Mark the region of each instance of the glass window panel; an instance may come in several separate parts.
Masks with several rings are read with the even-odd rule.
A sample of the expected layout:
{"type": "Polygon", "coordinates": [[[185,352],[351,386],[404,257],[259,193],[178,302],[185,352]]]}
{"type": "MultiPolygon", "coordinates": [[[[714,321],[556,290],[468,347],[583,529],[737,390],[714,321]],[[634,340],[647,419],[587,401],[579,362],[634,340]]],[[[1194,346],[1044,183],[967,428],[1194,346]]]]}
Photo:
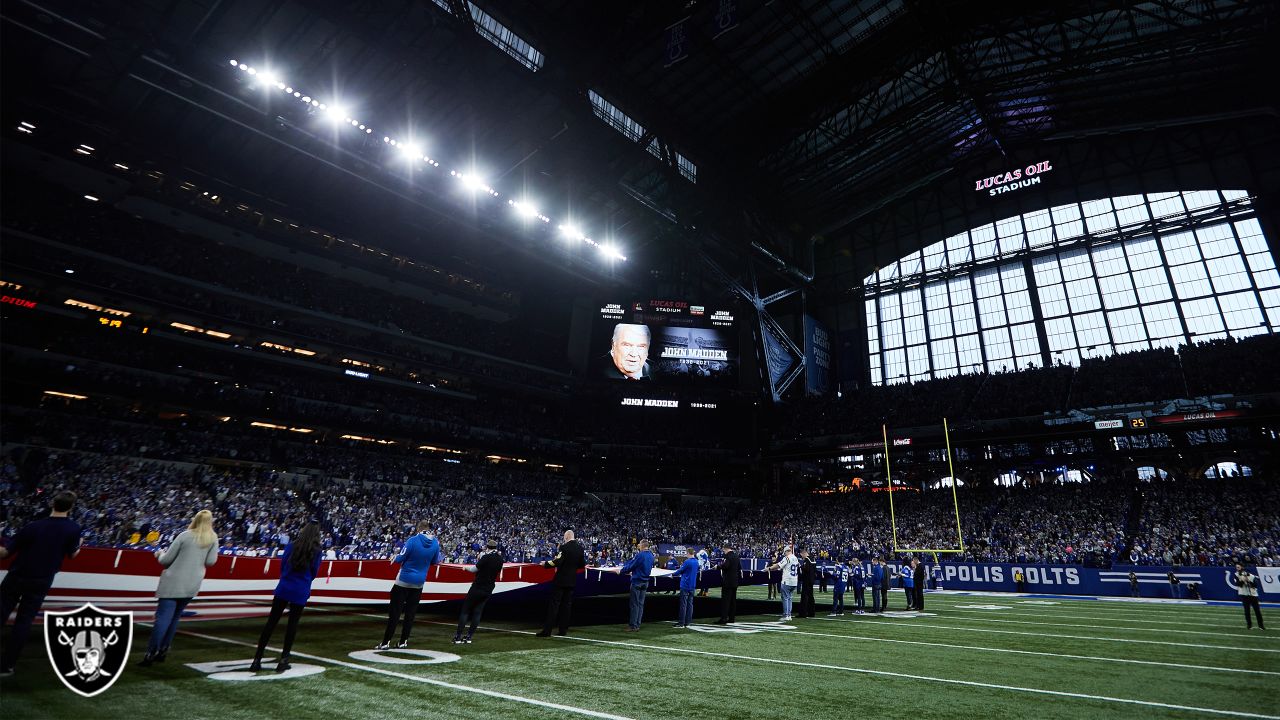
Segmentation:
{"type": "Polygon", "coordinates": [[[1241,190],[1222,190],[1222,194],[1227,201],[1231,201],[1241,199],[1248,197],[1248,192],[1241,190]]]}
{"type": "Polygon", "coordinates": [[[947,291],[947,286],[946,282],[934,282],[924,286],[924,295],[927,309],[932,310],[948,307],[950,303],[947,291]]]}
{"type": "Polygon", "coordinates": [[[946,257],[944,247],[942,243],[936,243],[923,250],[925,271],[938,270],[946,267],[946,257]]]}
{"type": "Polygon", "coordinates": [[[876,385],[883,384],[883,379],[882,374],[880,368],[876,367],[871,369],[871,382],[876,385]]]}
{"type": "Polygon", "coordinates": [[[947,261],[949,265],[958,265],[972,259],[968,233],[962,233],[947,238],[945,242],[946,243],[947,261]]]}
{"type": "Polygon", "coordinates": [[[1157,302],[1172,298],[1172,293],[1163,267],[1157,267],[1132,273],[1132,277],[1136,288],[1139,301],[1143,303],[1157,302]]]}
{"type": "Polygon", "coordinates": [[[1193,233],[1188,231],[1166,234],[1161,236],[1161,243],[1164,249],[1166,259],[1170,265],[1180,265],[1201,259],[1200,252],[1193,233]]]}
{"type": "Polygon", "coordinates": [[[977,334],[956,337],[957,356],[958,364],[962,371],[967,373],[980,371],[982,367],[982,353],[979,338],[977,334]]]}
{"type": "Polygon", "coordinates": [[[1103,301],[1106,307],[1111,309],[1135,305],[1137,301],[1131,276],[1126,274],[1100,278],[1099,283],[1101,287],[1103,301]]]}
{"type": "Polygon", "coordinates": [[[1092,277],[1093,272],[1087,250],[1082,248],[1058,254],[1064,280],[1071,280],[1092,277]]]}
{"type": "Polygon", "coordinates": [[[1057,352],[1051,353],[1051,358],[1055,365],[1079,365],[1080,359],[1079,351],[1075,349],[1070,349],[1057,352]]]}
{"type": "Polygon", "coordinates": [[[1125,343],[1118,343],[1115,347],[1117,353],[1122,353],[1138,351],[1150,349],[1150,342],[1143,340],[1145,341],[1140,341],[1125,343]]]}
{"type": "Polygon", "coordinates": [[[1025,324],[1012,326],[1010,329],[1014,353],[1019,356],[1034,355],[1038,358],[1039,352],[1039,343],[1034,323],[1025,324]]]}
{"type": "Polygon", "coordinates": [[[956,344],[954,339],[944,339],[931,342],[933,362],[935,369],[956,368],[957,364],[956,344]]]}
{"type": "Polygon", "coordinates": [[[1051,256],[1035,258],[1032,263],[1034,279],[1038,286],[1053,283],[1058,283],[1062,281],[1062,277],[1057,257],[1051,256]]]}
{"type": "Polygon", "coordinates": [[[1007,264],[1000,267],[1000,274],[1002,287],[1005,293],[1026,289],[1027,285],[1026,280],[1026,274],[1021,263],[1007,264]]]}
{"type": "Polygon", "coordinates": [[[999,296],[988,298],[983,298],[978,301],[978,305],[981,324],[983,328],[989,328],[1001,325],[1007,324],[1003,298],[999,296]]]}
{"type": "Polygon", "coordinates": [[[1179,193],[1173,193],[1154,193],[1148,195],[1148,200],[1150,204],[1153,217],[1161,217],[1181,213],[1185,210],[1179,193]]]}
{"type": "Polygon", "coordinates": [[[1200,244],[1201,254],[1207,259],[1239,253],[1234,236],[1229,225],[1224,223],[1196,229],[1195,234],[1200,244]]]}
{"type": "Polygon", "coordinates": [[[972,290],[969,277],[960,277],[948,281],[948,289],[953,307],[966,304],[971,304],[973,299],[972,290]]]}
{"type": "Polygon", "coordinates": [[[1268,251],[1267,244],[1259,223],[1257,219],[1249,219],[1243,221],[1235,222],[1234,226],[1239,237],[1244,252],[1249,254],[1259,252],[1268,251]]]}
{"type": "Polygon", "coordinates": [[[892,384],[902,383],[906,381],[906,372],[905,351],[901,349],[885,351],[884,355],[885,359],[884,370],[885,379],[887,383],[892,384]]]}
{"type": "Polygon", "coordinates": [[[1008,253],[1023,249],[1025,240],[1022,227],[1022,216],[1014,216],[1000,221],[996,223],[996,230],[999,241],[1000,253],[1008,253]]]}
{"type": "Polygon", "coordinates": [[[1140,195],[1131,195],[1112,198],[1119,224],[1123,226],[1145,222],[1151,219],[1147,209],[1144,196],[1140,195]]]}
{"type": "Polygon", "coordinates": [[[1156,267],[1163,264],[1155,239],[1150,238],[1124,242],[1125,251],[1129,261],[1130,268],[1135,270],[1156,267]]]}
{"type": "Polygon", "coordinates": [[[988,360],[1012,358],[1013,354],[1008,327],[1002,327],[989,330],[984,330],[982,334],[982,340],[988,360]]]}
{"type": "Polygon", "coordinates": [[[995,230],[994,225],[989,224],[969,230],[974,249],[974,260],[980,260],[987,259],[993,257],[996,253],[995,230]]]}
{"type": "Polygon", "coordinates": [[[1061,319],[1046,320],[1045,324],[1048,342],[1050,350],[1054,351],[1077,347],[1072,323],[1070,318],[1059,318],[1061,319]]]}
{"type": "Polygon", "coordinates": [[[917,274],[922,270],[922,254],[918,251],[904,257],[899,260],[902,274],[906,276],[917,274]]]}
{"type": "Polygon", "coordinates": [[[1114,342],[1118,344],[1147,340],[1147,336],[1145,327],[1140,310],[1135,308],[1106,313],[1110,325],[1114,342]]]}
{"type": "Polygon", "coordinates": [[[1026,290],[1005,294],[1005,303],[1007,311],[1008,322],[1012,324],[1031,321],[1035,317],[1031,308],[1030,295],[1026,290]]]}
{"type": "Polygon", "coordinates": [[[966,304],[952,307],[952,315],[955,333],[960,334],[975,333],[977,330],[977,322],[974,305],[970,304],[966,304]]]}
{"type": "Polygon", "coordinates": [[[1067,314],[1069,310],[1064,285],[1056,284],[1038,288],[1038,293],[1041,303],[1042,314],[1046,317],[1054,317],[1067,314]]]}
{"type": "Polygon", "coordinates": [[[1192,298],[1210,294],[1212,289],[1207,277],[1202,261],[1191,264],[1173,267],[1169,269],[1176,293],[1180,299],[1192,298]]]}
{"type": "Polygon", "coordinates": [[[1024,214],[1023,220],[1026,231],[1029,247],[1035,248],[1053,244],[1053,237],[1052,220],[1049,210],[1041,210],[1035,212],[1024,214]]]}
{"type": "Polygon", "coordinates": [[[1146,324],[1149,337],[1154,338],[1162,338],[1174,336],[1181,336],[1184,332],[1178,318],[1177,307],[1171,302],[1145,306],[1141,308],[1146,324]]]}
{"type": "Polygon", "coordinates": [[[909,372],[913,380],[918,379],[926,379],[929,372],[929,359],[927,346],[923,345],[908,347],[909,372]]]}
{"type": "Polygon", "coordinates": [[[1099,277],[1103,277],[1122,273],[1128,270],[1128,265],[1125,258],[1125,250],[1121,244],[1112,244],[1092,249],[1092,254],[1095,271],[1099,277]]]}
{"type": "Polygon", "coordinates": [[[1215,292],[1224,293],[1246,289],[1252,287],[1244,262],[1239,255],[1234,255],[1210,260],[1205,263],[1215,292]]]}
{"type": "Polygon", "coordinates": [[[1165,348],[1176,349],[1185,344],[1185,338],[1180,335],[1171,337],[1159,339],[1152,339],[1151,344],[1153,349],[1160,348],[1165,348]]]}
{"type": "Polygon", "coordinates": [[[1088,201],[1082,204],[1087,228],[1090,233],[1099,233],[1116,229],[1117,221],[1110,199],[1088,201]]]}
{"type": "Polygon", "coordinates": [[[1193,210],[1220,205],[1222,202],[1217,191],[1198,191],[1184,192],[1183,195],[1184,204],[1188,210],[1193,210]]]}
{"type": "MultiPolygon", "coordinates": [[[[1280,286],[1280,273],[1275,269],[1271,269],[1253,273],[1255,285],[1260,289],[1280,286]]],[[[1251,262],[1253,257],[1251,255],[1251,262]]]]}
{"type": "Polygon", "coordinates": [[[903,326],[906,344],[916,344],[924,342],[925,338],[924,325],[924,320],[923,316],[910,316],[903,319],[903,326]]]}
{"type": "Polygon", "coordinates": [[[1185,320],[1193,342],[1198,342],[1215,337],[1225,329],[1221,313],[1214,298],[1187,301],[1180,304],[1185,320]]]}
{"type": "Polygon", "coordinates": [[[999,273],[997,268],[990,268],[978,271],[973,274],[975,290],[978,298],[987,298],[1000,295],[1001,291],[999,280],[999,273]]]}
{"type": "Polygon", "coordinates": [[[1101,305],[1095,281],[1091,278],[1066,282],[1066,290],[1072,312],[1076,313],[1098,309],[1101,305]]]}
{"type": "Polygon", "coordinates": [[[1251,270],[1255,272],[1259,272],[1275,268],[1273,259],[1267,251],[1246,256],[1251,270]]]}
{"type": "Polygon", "coordinates": [[[1219,302],[1227,328],[1233,331],[1242,330],[1252,330],[1265,325],[1261,309],[1258,305],[1258,297],[1252,292],[1243,292],[1232,295],[1224,295],[1219,298],[1219,302]]]}
{"type": "Polygon", "coordinates": [[[1084,231],[1080,210],[1076,204],[1071,204],[1051,208],[1051,214],[1055,228],[1055,234],[1059,241],[1066,240],[1080,236],[1084,231]]]}
{"type": "Polygon", "coordinates": [[[868,320],[868,322],[874,324],[877,320],[877,304],[875,300],[867,300],[864,304],[868,320]]]}
{"type": "Polygon", "coordinates": [[[1095,350],[1099,350],[1110,345],[1110,341],[1102,312],[1094,312],[1072,317],[1075,326],[1078,344],[1083,349],[1090,349],[1089,357],[1096,356],[1095,350]]]}
{"type": "Polygon", "coordinates": [[[937,310],[930,310],[928,313],[928,327],[930,336],[936,338],[949,336],[953,334],[953,329],[950,309],[945,307],[937,310]]]}

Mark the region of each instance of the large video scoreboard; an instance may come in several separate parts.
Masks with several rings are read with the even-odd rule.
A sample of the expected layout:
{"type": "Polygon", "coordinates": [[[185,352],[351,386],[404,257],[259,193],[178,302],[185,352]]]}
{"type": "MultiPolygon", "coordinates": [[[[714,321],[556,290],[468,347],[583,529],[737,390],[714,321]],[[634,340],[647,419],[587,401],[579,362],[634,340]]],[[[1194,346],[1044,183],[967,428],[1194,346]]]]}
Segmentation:
{"type": "Polygon", "coordinates": [[[628,302],[606,302],[599,305],[592,330],[589,372],[598,379],[620,383],[637,382],[731,387],[737,385],[739,366],[739,338],[735,311],[729,307],[706,306],[671,300],[649,300],[628,302]]]}

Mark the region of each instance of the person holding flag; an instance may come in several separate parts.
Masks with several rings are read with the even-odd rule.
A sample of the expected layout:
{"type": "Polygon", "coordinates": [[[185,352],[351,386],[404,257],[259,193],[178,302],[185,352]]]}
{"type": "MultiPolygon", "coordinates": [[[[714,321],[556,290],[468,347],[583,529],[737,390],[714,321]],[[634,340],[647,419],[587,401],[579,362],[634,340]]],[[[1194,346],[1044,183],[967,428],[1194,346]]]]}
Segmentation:
{"type": "Polygon", "coordinates": [[[708,595],[708,581],[705,574],[711,567],[710,556],[705,546],[697,551],[696,557],[699,567],[699,575],[698,579],[699,591],[698,595],[704,597],[708,595]]]}
{"type": "Polygon", "coordinates": [[[397,648],[407,648],[427,574],[431,566],[441,562],[441,550],[439,542],[430,532],[430,522],[421,519],[416,526],[416,533],[406,540],[401,552],[389,560],[393,564],[399,564],[401,568],[391,588],[389,614],[382,640],[374,649],[388,649],[402,614],[404,619],[397,648]]]}
{"type": "Polygon", "coordinates": [[[654,563],[654,555],[649,549],[649,540],[639,540],[637,553],[617,571],[621,574],[631,574],[630,599],[630,612],[627,632],[638,632],[642,621],[646,596],[654,563]]]}
{"type": "Polygon", "coordinates": [[[477,560],[475,565],[466,567],[467,571],[476,575],[464,601],[453,640],[453,644],[471,644],[473,636],[480,621],[484,606],[496,587],[496,581],[504,566],[503,557],[499,551],[496,539],[490,538],[486,544],[486,549],[477,560]],[[469,624],[465,637],[462,631],[469,624]]]}

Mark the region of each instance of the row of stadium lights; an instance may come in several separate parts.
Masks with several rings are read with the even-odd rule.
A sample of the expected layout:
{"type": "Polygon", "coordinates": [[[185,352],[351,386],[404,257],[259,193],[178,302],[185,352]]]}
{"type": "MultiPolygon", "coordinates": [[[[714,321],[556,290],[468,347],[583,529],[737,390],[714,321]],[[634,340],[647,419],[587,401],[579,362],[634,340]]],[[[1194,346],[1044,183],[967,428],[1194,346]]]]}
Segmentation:
{"type": "MultiPolygon", "coordinates": [[[[228,64],[267,86],[272,87],[324,114],[333,121],[348,125],[371,136],[374,132],[371,126],[351,116],[345,109],[327,104],[293,87],[269,71],[260,71],[247,64],[231,59],[228,64]]],[[[589,237],[573,224],[557,224],[557,229],[564,237],[583,242],[595,248],[610,259],[624,261],[628,260],[617,248],[609,244],[602,244],[589,237]]],[[[383,138],[384,143],[399,150],[406,159],[413,160],[419,159],[429,167],[439,168],[441,162],[424,154],[421,146],[411,141],[401,141],[386,134],[383,138]]],[[[475,174],[450,170],[450,175],[458,179],[465,189],[475,192],[482,191],[494,198],[502,197],[500,193],[475,174]]],[[[553,220],[541,213],[536,206],[526,201],[508,199],[507,204],[522,218],[529,221],[536,220],[549,225],[553,220]]]]}

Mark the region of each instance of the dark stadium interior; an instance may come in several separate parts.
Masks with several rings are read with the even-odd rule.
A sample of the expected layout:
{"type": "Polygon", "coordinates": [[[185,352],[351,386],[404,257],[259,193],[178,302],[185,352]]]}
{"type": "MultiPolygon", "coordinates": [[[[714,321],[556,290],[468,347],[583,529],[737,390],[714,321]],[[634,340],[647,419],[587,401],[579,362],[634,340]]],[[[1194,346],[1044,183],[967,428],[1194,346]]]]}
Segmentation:
{"type": "MultiPolygon", "coordinates": [[[[922,559],[960,591],[1014,590],[968,578],[969,568],[1056,568],[1114,580],[1135,569],[1220,575],[1239,562],[1265,578],[1280,565],[1280,105],[1279,3],[1236,1],[691,0],[625,3],[511,0],[8,0],[0,11],[3,102],[0,106],[0,538],[7,546],[66,489],[86,547],[153,552],[171,546],[198,509],[211,509],[222,556],[273,559],[315,521],[326,560],[367,562],[395,556],[425,519],[447,565],[476,563],[493,539],[507,564],[559,559],[563,531],[575,530],[589,567],[614,571],[649,539],[663,568],[679,569],[685,548],[736,549],[751,571],[779,560],[787,544],[810,548],[820,568],[922,559]]],[[[540,622],[544,595],[497,594],[492,621],[540,622]]],[[[624,599],[582,598],[574,625],[617,625],[624,599]]],[[[423,615],[452,623],[463,595],[443,593],[423,615]]],[[[650,615],[677,619],[678,590],[660,585],[650,615]]],[[[744,597],[742,615],[776,615],[772,592],[744,597]]],[[[696,617],[722,612],[716,597],[697,597],[696,617]]],[[[1227,708],[1210,692],[1176,707],[1227,708]]],[[[1280,673],[1265,661],[1241,672],[1280,673]]]]}

